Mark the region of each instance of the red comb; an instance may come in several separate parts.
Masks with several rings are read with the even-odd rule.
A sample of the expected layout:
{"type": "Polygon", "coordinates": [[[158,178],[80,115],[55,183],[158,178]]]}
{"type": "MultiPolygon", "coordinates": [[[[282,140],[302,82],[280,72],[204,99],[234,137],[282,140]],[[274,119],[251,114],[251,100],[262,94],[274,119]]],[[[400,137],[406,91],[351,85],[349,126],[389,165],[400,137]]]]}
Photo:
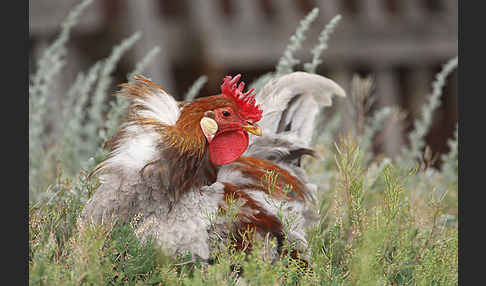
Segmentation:
{"type": "Polygon", "coordinates": [[[251,89],[243,94],[243,89],[246,84],[242,81],[237,88],[237,83],[241,77],[241,73],[232,78],[230,76],[226,76],[222,85],[221,86],[222,95],[226,97],[231,98],[235,101],[239,108],[238,112],[243,119],[251,120],[254,122],[260,121],[263,111],[259,107],[259,105],[255,105],[256,101],[254,100],[256,93],[251,94],[254,92],[254,88],[251,89]]]}

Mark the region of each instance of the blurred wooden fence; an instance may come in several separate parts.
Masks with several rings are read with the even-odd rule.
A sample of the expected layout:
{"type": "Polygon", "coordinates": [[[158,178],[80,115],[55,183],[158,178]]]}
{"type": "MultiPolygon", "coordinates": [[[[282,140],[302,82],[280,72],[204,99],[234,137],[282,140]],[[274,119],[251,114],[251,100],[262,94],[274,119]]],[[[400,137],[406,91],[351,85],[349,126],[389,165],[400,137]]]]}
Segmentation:
{"type": "MultiPolygon", "coordinates": [[[[301,19],[314,7],[320,7],[320,15],[307,35],[307,40],[297,57],[301,59],[311,59],[310,50],[316,42],[319,32],[334,15],[341,14],[343,18],[331,39],[321,68],[324,73],[338,82],[348,91],[353,73],[374,73],[376,80],[376,91],[381,105],[398,104],[410,113],[408,124],[416,117],[425,97],[430,91],[434,75],[447,60],[457,55],[457,0],[324,0],[320,1],[264,0],[237,1],[233,0],[205,0],[179,1],[169,0],[147,1],[119,0],[100,0],[94,2],[84,14],[75,32],[84,40],[91,36],[95,39],[89,48],[81,51],[73,47],[69,70],[62,75],[69,80],[61,81],[59,97],[71,83],[75,73],[93,60],[90,54],[100,54],[96,50],[101,39],[115,43],[137,30],[143,31],[143,36],[128,59],[132,65],[139,60],[154,46],[159,45],[162,51],[147,70],[146,74],[172,92],[181,95],[198,75],[206,74],[209,78],[206,90],[215,92],[222,77],[228,72],[240,71],[258,75],[274,67],[301,19]]],[[[59,30],[59,23],[77,1],[30,0],[30,14],[31,64],[59,30]]],[[[452,134],[457,119],[456,80],[454,76],[449,79],[446,102],[439,112],[438,120],[442,120],[437,133],[436,151],[444,151],[446,137],[452,134]]],[[[386,128],[384,151],[393,155],[404,141],[403,130],[410,129],[408,125],[400,128],[386,128]]]]}

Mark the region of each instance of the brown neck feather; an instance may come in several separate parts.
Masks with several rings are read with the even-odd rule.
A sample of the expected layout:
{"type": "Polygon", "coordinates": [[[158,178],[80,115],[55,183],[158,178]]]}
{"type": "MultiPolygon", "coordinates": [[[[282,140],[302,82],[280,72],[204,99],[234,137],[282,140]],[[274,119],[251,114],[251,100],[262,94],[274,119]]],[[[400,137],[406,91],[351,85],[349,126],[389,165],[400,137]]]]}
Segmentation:
{"type": "Polygon", "coordinates": [[[164,165],[167,167],[161,175],[165,179],[167,191],[172,204],[175,204],[183,194],[189,191],[193,188],[197,188],[214,183],[216,181],[217,173],[217,167],[210,162],[206,151],[202,156],[188,154],[180,155],[176,151],[171,148],[165,150],[164,156],[167,160],[164,165]]]}
{"type": "Polygon", "coordinates": [[[200,158],[204,153],[207,146],[207,141],[200,127],[200,122],[205,112],[220,107],[229,106],[233,103],[220,95],[206,97],[200,98],[190,103],[185,104],[183,107],[179,118],[174,126],[167,126],[165,132],[165,142],[166,146],[174,147],[180,154],[187,154],[198,155],[200,158]]]}
{"type": "Polygon", "coordinates": [[[161,159],[148,164],[146,169],[158,172],[161,178],[161,187],[167,190],[172,206],[176,203],[182,195],[195,187],[200,187],[214,183],[216,180],[218,167],[211,163],[209,159],[207,141],[200,127],[200,121],[206,111],[228,104],[227,99],[220,100],[222,96],[212,96],[199,99],[183,107],[179,118],[175,125],[171,126],[166,126],[160,131],[163,137],[160,147],[161,152],[160,157],[161,159]],[[157,166],[154,170],[153,166],[157,166]]]}

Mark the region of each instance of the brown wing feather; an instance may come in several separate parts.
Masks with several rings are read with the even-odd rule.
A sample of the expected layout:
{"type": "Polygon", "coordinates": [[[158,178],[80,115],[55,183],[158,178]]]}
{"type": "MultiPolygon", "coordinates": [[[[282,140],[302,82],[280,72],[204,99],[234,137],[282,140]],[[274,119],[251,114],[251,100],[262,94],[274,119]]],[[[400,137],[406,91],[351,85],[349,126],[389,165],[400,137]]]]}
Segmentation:
{"type": "MultiPolygon", "coordinates": [[[[229,166],[226,167],[236,172],[224,179],[228,182],[220,181],[224,186],[224,199],[220,204],[220,209],[226,210],[228,200],[232,199],[243,202],[236,215],[237,221],[234,226],[234,245],[239,249],[243,249],[247,251],[252,249],[251,243],[246,240],[245,236],[251,237],[256,234],[263,238],[268,234],[277,241],[277,253],[282,254],[282,248],[284,236],[283,227],[283,223],[274,210],[268,209],[269,205],[254,195],[260,193],[279,201],[286,201],[294,204],[306,205],[314,200],[311,191],[307,187],[305,183],[288,171],[270,161],[251,157],[241,157],[229,166]],[[268,170],[278,174],[277,180],[273,181],[267,180],[268,170]],[[239,183],[235,176],[239,176],[244,177],[244,183],[239,183]]],[[[302,248],[295,248],[291,254],[294,258],[301,255],[305,250],[302,248]]],[[[304,230],[301,228],[296,231],[303,235],[304,230]]],[[[302,216],[302,212],[297,215],[302,216]]]]}
{"type": "Polygon", "coordinates": [[[271,161],[258,158],[248,157],[241,157],[235,161],[235,165],[233,168],[242,172],[247,177],[253,180],[257,185],[258,189],[278,199],[285,198],[291,200],[297,200],[304,201],[312,199],[311,191],[297,178],[284,169],[272,162],[271,161]],[[271,182],[265,180],[265,176],[269,170],[278,175],[275,186],[270,186],[271,182]],[[290,190],[286,193],[286,188],[288,189],[290,185],[290,190]]]}

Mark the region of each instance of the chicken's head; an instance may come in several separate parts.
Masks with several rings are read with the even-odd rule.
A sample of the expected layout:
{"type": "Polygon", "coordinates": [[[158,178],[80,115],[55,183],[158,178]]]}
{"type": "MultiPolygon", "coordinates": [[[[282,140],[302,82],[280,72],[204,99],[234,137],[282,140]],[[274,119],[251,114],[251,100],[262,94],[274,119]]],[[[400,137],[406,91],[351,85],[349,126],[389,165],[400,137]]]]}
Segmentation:
{"type": "Polygon", "coordinates": [[[229,76],[225,77],[221,89],[221,93],[215,100],[221,102],[226,102],[226,104],[218,105],[214,109],[206,111],[200,121],[200,126],[209,144],[209,156],[212,163],[218,165],[228,164],[234,161],[247,149],[249,142],[249,133],[259,136],[261,135],[261,128],[255,123],[261,119],[262,111],[256,103],[254,97],[253,89],[244,93],[243,94],[244,82],[241,82],[237,87],[237,83],[241,76],[240,74],[232,78],[229,76]]]}

